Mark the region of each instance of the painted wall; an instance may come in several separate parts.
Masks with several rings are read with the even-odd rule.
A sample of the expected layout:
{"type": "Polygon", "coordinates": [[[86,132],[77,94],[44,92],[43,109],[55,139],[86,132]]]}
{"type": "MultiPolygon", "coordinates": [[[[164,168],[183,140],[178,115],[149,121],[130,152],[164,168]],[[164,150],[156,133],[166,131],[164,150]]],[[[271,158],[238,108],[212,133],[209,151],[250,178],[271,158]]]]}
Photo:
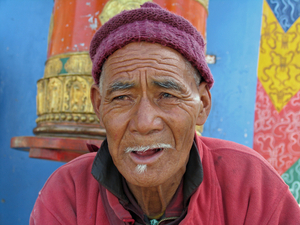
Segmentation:
{"type": "Polygon", "coordinates": [[[300,205],[300,109],[300,15],[300,5],[298,1],[294,0],[286,2],[283,0],[265,0],[263,8],[263,16],[261,32],[261,40],[258,65],[258,77],[256,99],[253,148],[266,158],[282,177],[289,186],[292,193],[300,205]]]}
{"type": "MultiPolygon", "coordinates": [[[[29,159],[27,152],[18,151],[10,148],[10,139],[14,136],[30,136],[35,125],[36,113],[36,81],[43,77],[44,63],[46,59],[48,29],[53,4],[53,0],[0,0],[0,103],[1,107],[0,114],[0,124],[1,128],[0,143],[2,147],[0,151],[0,224],[28,224],[28,219],[32,208],[39,191],[51,173],[62,164],[43,160],[29,159]]],[[[217,63],[210,66],[216,81],[212,90],[213,106],[211,114],[204,128],[204,135],[234,141],[252,147],[255,97],[257,77],[257,66],[262,10],[262,0],[234,0],[230,1],[220,0],[210,0],[207,29],[207,53],[217,55],[217,63]]]]}

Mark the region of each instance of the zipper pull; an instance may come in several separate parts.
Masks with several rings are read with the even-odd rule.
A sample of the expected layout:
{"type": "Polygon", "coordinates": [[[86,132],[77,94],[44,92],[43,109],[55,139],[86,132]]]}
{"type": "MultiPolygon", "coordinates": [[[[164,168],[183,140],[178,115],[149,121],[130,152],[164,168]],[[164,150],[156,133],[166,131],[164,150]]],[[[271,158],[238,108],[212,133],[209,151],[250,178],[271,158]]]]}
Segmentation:
{"type": "Polygon", "coordinates": [[[158,225],[160,223],[155,219],[151,219],[153,220],[150,220],[151,225],[158,225]]]}
{"type": "Polygon", "coordinates": [[[130,218],[126,218],[122,220],[124,221],[122,222],[125,222],[125,224],[134,225],[135,221],[134,219],[130,218]]]}

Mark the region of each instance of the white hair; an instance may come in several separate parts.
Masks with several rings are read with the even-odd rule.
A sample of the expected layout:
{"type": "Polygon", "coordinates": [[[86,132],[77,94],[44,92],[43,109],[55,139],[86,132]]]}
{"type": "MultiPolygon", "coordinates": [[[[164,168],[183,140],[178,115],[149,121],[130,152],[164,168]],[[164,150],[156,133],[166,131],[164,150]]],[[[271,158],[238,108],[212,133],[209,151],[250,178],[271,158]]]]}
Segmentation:
{"type": "Polygon", "coordinates": [[[101,94],[102,94],[103,84],[103,78],[105,74],[104,73],[104,68],[105,62],[102,67],[99,79],[99,89],[101,94]]]}
{"type": "Polygon", "coordinates": [[[145,164],[141,164],[137,165],[135,169],[138,174],[142,174],[142,173],[146,172],[147,168],[147,165],[145,164]]]}
{"type": "Polygon", "coordinates": [[[200,84],[202,80],[202,78],[198,70],[193,66],[192,66],[191,62],[190,62],[186,59],[184,58],[186,68],[191,71],[194,78],[195,82],[197,86],[197,88],[200,84]]]}

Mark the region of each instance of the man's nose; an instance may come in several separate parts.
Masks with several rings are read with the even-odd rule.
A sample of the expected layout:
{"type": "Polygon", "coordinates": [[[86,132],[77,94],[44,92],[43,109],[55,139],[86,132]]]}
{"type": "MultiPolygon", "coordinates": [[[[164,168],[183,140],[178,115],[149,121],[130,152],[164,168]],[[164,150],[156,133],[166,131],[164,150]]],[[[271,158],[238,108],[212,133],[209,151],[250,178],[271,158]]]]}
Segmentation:
{"type": "Polygon", "coordinates": [[[146,97],[142,97],[139,103],[136,105],[135,112],[130,122],[130,131],[134,133],[137,133],[142,135],[146,135],[154,133],[162,130],[164,125],[162,120],[161,115],[159,112],[159,108],[156,104],[152,102],[146,97]]]}

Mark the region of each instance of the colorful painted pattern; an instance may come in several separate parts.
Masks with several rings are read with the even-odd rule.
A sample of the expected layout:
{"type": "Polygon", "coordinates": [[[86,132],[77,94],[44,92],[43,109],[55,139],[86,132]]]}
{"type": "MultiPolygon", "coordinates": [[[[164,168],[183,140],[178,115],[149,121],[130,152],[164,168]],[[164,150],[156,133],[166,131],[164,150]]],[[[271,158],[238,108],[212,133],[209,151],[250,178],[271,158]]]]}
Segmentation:
{"type": "Polygon", "coordinates": [[[255,112],[254,135],[254,141],[253,148],[266,158],[282,176],[290,188],[297,201],[300,203],[300,159],[300,60],[300,2],[293,0],[264,0],[260,48],[258,67],[258,77],[255,112]]]}
{"type": "Polygon", "coordinates": [[[279,113],[282,109],[299,90],[300,88],[300,21],[299,19],[298,23],[294,23],[286,33],[278,23],[277,19],[268,5],[265,1],[264,8],[261,36],[261,41],[258,70],[258,77],[260,81],[270,98],[279,113]]]}
{"type": "Polygon", "coordinates": [[[290,28],[299,17],[300,15],[300,4],[299,0],[267,0],[267,2],[270,7],[274,13],[278,21],[282,28],[285,32],[290,28]]]}

